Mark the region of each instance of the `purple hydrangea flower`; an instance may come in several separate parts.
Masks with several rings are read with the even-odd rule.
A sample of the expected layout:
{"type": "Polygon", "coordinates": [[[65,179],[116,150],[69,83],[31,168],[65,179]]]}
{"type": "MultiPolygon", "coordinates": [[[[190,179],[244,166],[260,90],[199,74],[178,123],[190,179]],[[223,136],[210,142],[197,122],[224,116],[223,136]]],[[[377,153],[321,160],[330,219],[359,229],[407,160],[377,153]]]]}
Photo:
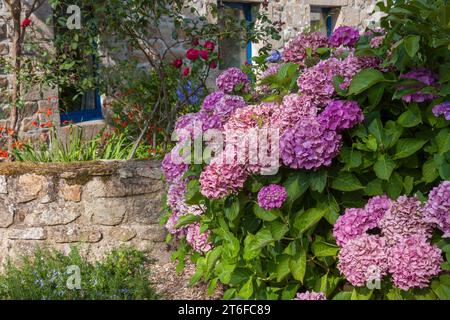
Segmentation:
{"type": "Polygon", "coordinates": [[[384,239],[378,236],[365,234],[347,242],[341,249],[339,253],[339,261],[337,266],[341,273],[353,286],[362,286],[366,284],[366,282],[375,278],[381,279],[381,277],[387,274],[388,264],[387,250],[384,239]]]}
{"type": "Polygon", "coordinates": [[[233,67],[226,70],[219,75],[216,80],[216,84],[219,89],[225,93],[229,94],[234,93],[239,85],[243,85],[242,91],[247,92],[249,89],[249,81],[247,76],[242,70],[238,68],[233,67]]]}
{"type": "Polygon", "coordinates": [[[224,97],[225,93],[221,91],[218,91],[214,92],[205,97],[204,102],[203,100],[202,110],[209,113],[209,112],[213,112],[214,109],[217,103],[224,97]]]}
{"type": "Polygon", "coordinates": [[[335,131],[326,129],[318,122],[316,118],[309,117],[300,119],[294,127],[285,131],[280,140],[280,148],[281,158],[284,164],[289,167],[295,169],[303,168],[308,170],[331,165],[333,159],[340,151],[342,136],[335,131]]]}
{"type": "Polygon", "coordinates": [[[332,34],[329,41],[330,44],[335,47],[338,47],[342,45],[347,46],[354,46],[358,41],[360,37],[359,32],[355,27],[347,26],[341,26],[336,29],[332,34]]]}
{"type": "Polygon", "coordinates": [[[172,183],[180,179],[188,169],[188,164],[184,163],[180,158],[182,157],[175,155],[177,154],[173,151],[172,151],[165,156],[162,162],[162,169],[167,181],[172,183]]]}
{"type": "Polygon", "coordinates": [[[450,181],[442,181],[438,186],[434,188],[430,191],[428,200],[424,207],[424,220],[435,225],[444,232],[443,237],[450,238],[450,181]]]}
{"type": "Polygon", "coordinates": [[[447,121],[450,121],[450,102],[444,102],[440,104],[439,104],[434,107],[433,107],[432,111],[435,116],[438,117],[441,115],[445,115],[444,116],[447,121]]]}
{"type": "Polygon", "coordinates": [[[314,117],[317,115],[318,109],[316,100],[312,97],[308,95],[289,94],[283,98],[283,102],[280,108],[279,112],[273,115],[274,119],[276,116],[277,120],[273,122],[277,122],[277,127],[279,127],[281,134],[288,129],[293,127],[299,120],[305,117],[314,117]]]}
{"type": "Polygon", "coordinates": [[[259,191],[258,196],[258,205],[262,208],[268,210],[279,208],[281,207],[287,198],[287,194],[286,190],[283,186],[275,184],[272,184],[265,186],[259,191]]]}
{"type": "Polygon", "coordinates": [[[361,109],[356,101],[338,100],[334,100],[330,102],[323,112],[319,116],[319,122],[330,130],[339,130],[348,129],[359,123],[363,122],[364,118],[363,114],[361,109]]]}
{"type": "Polygon", "coordinates": [[[436,75],[430,70],[425,68],[418,68],[411,71],[400,76],[401,79],[411,79],[416,80],[422,84],[417,84],[399,87],[400,90],[407,89],[416,89],[417,91],[413,93],[407,94],[402,97],[402,100],[409,103],[412,102],[419,102],[419,103],[434,99],[435,95],[428,93],[421,92],[420,90],[426,86],[435,86],[437,79],[436,75]]]}
{"type": "Polygon", "coordinates": [[[394,245],[400,240],[415,234],[431,237],[431,233],[432,229],[430,224],[424,221],[423,209],[419,200],[414,197],[401,196],[395,201],[394,201],[381,220],[379,224],[383,235],[386,239],[386,243],[390,246],[394,245]]]}
{"type": "Polygon", "coordinates": [[[375,36],[377,37],[373,37],[370,41],[370,46],[373,48],[378,48],[383,42],[385,38],[385,36],[375,36]]]}
{"type": "Polygon", "coordinates": [[[424,288],[428,286],[431,278],[439,274],[440,270],[440,264],[443,262],[441,250],[427,242],[427,238],[422,235],[414,235],[409,237],[403,238],[394,246],[390,249],[388,261],[389,265],[389,271],[392,275],[393,284],[403,290],[408,290],[415,287],[424,288]]]}
{"type": "Polygon", "coordinates": [[[325,294],[321,292],[308,291],[301,293],[297,293],[296,297],[292,300],[326,300],[326,298],[325,294]]]}
{"type": "Polygon", "coordinates": [[[390,199],[385,195],[381,196],[377,196],[370,198],[364,208],[367,214],[370,218],[372,222],[372,224],[371,228],[378,227],[381,220],[392,204],[392,200],[390,199]]]}
{"type": "Polygon", "coordinates": [[[187,190],[187,183],[186,179],[179,179],[179,180],[169,186],[167,194],[167,205],[172,209],[173,209],[178,205],[180,201],[184,201],[184,195],[186,194],[187,190]]]}

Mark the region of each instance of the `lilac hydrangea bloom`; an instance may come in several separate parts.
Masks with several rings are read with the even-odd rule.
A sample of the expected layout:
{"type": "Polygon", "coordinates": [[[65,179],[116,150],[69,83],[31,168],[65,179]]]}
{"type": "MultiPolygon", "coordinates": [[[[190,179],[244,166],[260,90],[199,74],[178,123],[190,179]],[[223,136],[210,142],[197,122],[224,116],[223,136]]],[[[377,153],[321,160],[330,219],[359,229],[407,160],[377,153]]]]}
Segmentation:
{"type": "Polygon", "coordinates": [[[395,201],[394,201],[381,220],[379,224],[383,235],[385,237],[387,244],[391,246],[396,244],[400,239],[417,234],[430,237],[432,229],[429,223],[424,221],[423,210],[422,206],[419,200],[414,197],[401,196],[395,201]]]}
{"type": "Polygon", "coordinates": [[[349,26],[341,26],[336,29],[332,34],[329,41],[330,44],[335,47],[338,47],[342,45],[347,46],[354,46],[358,41],[360,37],[359,32],[356,28],[349,26]]]}
{"type": "Polygon", "coordinates": [[[321,292],[308,291],[301,293],[297,293],[295,298],[292,300],[326,300],[326,298],[325,294],[321,292]]]}
{"type": "Polygon", "coordinates": [[[279,127],[281,133],[294,126],[301,119],[305,117],[316,117],[318,110],[317,103],[313,97],[307,95],[289,94],[284,97],[282,105],[280,107],[280,111],[273,116],[278,118],[273,122],[277,122],[277,127],[279,127]]]}
{"type": "Polygon", "coordinates": [[[367,281],[374,279],[374,273],[378,279],[387,274],[388,266],[387,248],[386,248],[384,239],[378,236],[365,234],[347,242],[342,248],[339,253],[339,261],[337,266],[341,273],[353,286],[361,286],[365,285],[367,281]]]}
{"type": "Polygon", "coordinates": [[[277,208],[281,208],[281,207],[287,198],[287,194],[286,190],[283,186],[275,184],[271,184],[266,186],[265,186],[259,191],[258,196],[258,205],[264,209],[269,210],[277,208]]]}
{"type": "Polygon", "coordinates": [[[331,165],[333,159],[340,151],[342,136],[335,131],[326,129],[313,117],[300,119],[294,127],[285,131],[280,140],[280,148],[281,158],[284,164],[289,167],[295,169],[303,168],[308,170],[331,165]]]}
{"type": "Polygon", "coordinates": [[[371,228],[377,227],[384,216],[385,214],[391,206],[392,204],[392,200],[385,195],[381,195],[383,196],[377,196],[370,198],[364,208],[371,220],[372,224],[371,228]]]}
{"type": "Polygon", "coordinates": [[[168,182],[172,182],[176,181],[181,178],[188,168],[188,164],[187,164],[177,160],[181,157],[176,156],[174,152],[172,151],[165,156],[162,162],[162,168],[164,175],[166,178],[168,182]],[[177,161],[174,161],[175,158],[177,161]]]}
{"type": "Polygon", "coordinates": [[[424,207],[424,220],[437,226],[444,233],[443,237],[450,238],[450,181],[442,181],[438,186],[434,188],[430,191],[428,200],[424,207]]]}
{"type": "Polygon", "coordinates": [[[431,70],[424,68],[418,68],[411,71],[400,76],[401,79],[411,79],[416,80],[422,84],[403,86],[398,89],[406,89],[410,88],[413,89],[417,89],[417,91],[413,93],[407,94],[402,97],[402,100],[409,103],[412,102],[422,102],[435,99],[435,95],[428,93],[424,93],[420,91],[423,87],[428,86],[435,86],[437,78],[435,74],[431,70]]]}
{"type": "Polygon", "coordinates": [[[210,129],[223,130],[222,119],[219,115],[209,114],[202,110],[196,113],[191,113],[181,116],[178,120],[175,126],[175,130],[180,142],[188,138],[193,139],[198,138],[201,134],[210,129]]]}
{"type": "Polygon", "coordinates": [[[172,214],[166,223],[165,227],[170,234],[175,235],[179,237],[186,235],[187,229],[188,226],[184,226],[180,228],[176,228],[176,225],[180,217],[184,216],[188,214],[198,215],[202,215],[205,209],[203,206],[197,205],[187,205],[183,199],[176,204],[172,210],[172,214]]]}
{"type": "Polygon", "coordinates": [[[283,60],[286,62],[292,62],[297,63],[303,66],[307,55],[307,48],[311,49],[313,55],[315,55],[318,48],[323,47],[327,47],[328,40],[326,36],[319,32],[314,32],[306,34],[301,34],[295,38],[290,41],[285,47],[283,53],[283,60]]]}
{"type": "Polygon", "coordinates": [[[428,243],[426,237],[419,235],[414,235],[409,237],[403,238],[393,247],[390,249],[388,261],[389,265],[389,271],[392,275],[393,284],[401,289],[406,290],[416,287],[420,288],[424,288],[428,286],[431,278],[439,274],[440,270],[440,265],[443,261],[442,257],[442,253],[439,248],[428,243]]]}
{"type": "Polygon", "coordinates": [[[216,91],[212,93],[205,97],[204,102],[203,100],[202,110],[206,112],[213,112],[214,109],[217,103],[224,97],[225,93],[221,91],[216,91]]]}
{"type": "Polygon", "coordinates": [[[191,245],[194,250],[201,253],[205,253],[212,249],[213,247],[212,243],[208,241],[208,239],[210,235],[210,231],[208,230],[202,233],[200,231],[200,226],[197,222],[188,226],[186,234],[186,241],[191,245]]]}
{"type": "Polygon", "coordinates": [[[355,125],[362,122],[364,119],[364,117],[361,109],[356,101],[336,100],[330,102],[323,112],[319,116],[319,122],[330,130],[340,130],[352,128],[355,125]]]}
{"type": "Polygon", "coordinates": [[[435,116],[438,117],[441,115],[444,115],[445,119],[449,121],[450,121],[450,102],[444,102],[442,103],[437,105],[433,107],[432,111],[435,116]]]}
{"type": "Polygon", "coordinates": [[[176,182],[171,184],[168,189],[167,196],[167,205],[173,210],[180,201],[184,201],[184,196],[187,190],[187,183],[186,179],[180,179],[176,182]]]}
{"type": "Polygon", "coordinates": [[[378,48],[383,42],[385,38],[385,36],[375,36],[377,37],[373,37],[370,41],[370,46],[373,48],[378,48]]]}
{"type": "Polygon", "coordinates": [[[226,70],[219,75],[216,80],[216,84],[219,89],[225,93],[234,93],[237,88],[237,86],[241,85],[243,86],[242,91],[247,92],[249,88],[249,81],[247,76],[242,70],[238,68],[233,67],[226,70]]]}

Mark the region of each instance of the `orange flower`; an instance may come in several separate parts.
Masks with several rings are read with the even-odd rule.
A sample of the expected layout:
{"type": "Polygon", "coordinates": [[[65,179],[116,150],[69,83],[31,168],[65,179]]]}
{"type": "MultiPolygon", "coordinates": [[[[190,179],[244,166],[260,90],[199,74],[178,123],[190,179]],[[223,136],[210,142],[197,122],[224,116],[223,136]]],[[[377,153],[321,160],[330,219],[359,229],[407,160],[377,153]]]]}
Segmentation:
{"type": "Polygon", "coordinates": [[[48,108],[46,114],[47,116],[51,116],[53,114],[53,110],[50,108],[48,108]]]}
{"type": "Polygon", "coordinates": [[[39,123],[37,121],[33,121],[31,124],[32,126],[37,127],[39,126],[39,123]]]}
{"type": "Polygon", "coordinates": [[[15,132],[12,128],[8,128],[7,130],[7,134],[11,136],[15,134],[15,132]]]}

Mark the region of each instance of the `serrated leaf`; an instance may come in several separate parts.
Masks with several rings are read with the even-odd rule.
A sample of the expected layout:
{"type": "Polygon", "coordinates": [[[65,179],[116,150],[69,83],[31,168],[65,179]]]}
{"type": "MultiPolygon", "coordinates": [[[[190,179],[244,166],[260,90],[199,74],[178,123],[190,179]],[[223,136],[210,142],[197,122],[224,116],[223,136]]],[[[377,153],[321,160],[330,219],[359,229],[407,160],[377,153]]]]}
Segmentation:
{"type": "Polygon", "coordinates": [[[290,258],[289,265],[290,272],[291,272],[294,278],[302,283],[303,283],[304,278],[306,271],[306,259],[307,261],[306,251],[302,248],[301,247],[298,253],[297,251],[297,254],[290,258]]]}
{"type": "Polygon", "coordinates": [[[285,278],[290,272],[289,264],[290,260],[290,256],[288,255],[281,255],[277,262],[276,263],[276,267],[277,279],[276,277],[277,282],[279,282],[285,278]]]}
{"type": "Polygon", "coordinates": [[[412,138],[406,138],[404,139],[400,139],[397,143],[395,148],[395,152],[396,152],[393,158],[394,160],[408,157],[416,152],[422,148],[427,142],[427,140],[416,139],[412,138]]]}
{"type": "Polygon", "coordinates": [[[420,36],[414,35],[409,35],[405,37],[403,43],[405,47],[407,54],[412,58],[416,55],[419,49],[420,40],[420,36]]]}
{"type": "Polygon", "coordinates": [[[358,73],[352,78],[349,89],[349,93],[350,95],[354,94],[358,94],[366,90],[376,84],[380,82],[385,80],[383,75],[380,71],[373,69],[364,69],[358,73]]]}
{"type": "Polygon", "coordinates": [[[316,191],[320,193],[324,190],[327,182],[327,171],[323,169],[319,169],[321,170],[311,172],[310,175],[310,186],[311,190],[316,191]]]}
{"type": "Polygon", "coordinates": [[[323,241],[315,241],[312,245],[312,251],[315,257],[328,257],[330,256],[335,257],[339,251],[339,247],[336,246],[325,242],[323,241]]]}
{"type": "Polygon", "coordinates": [[[316,208],[312,208],[302,213],[297,213],[297,215],[295,218],[294,222],[294,226],[298,229],[300,233],[304,233],[306,231],[322,219],[325,213],[323,209],[316,208]]]}
{"type": "Polygon", "coordinates": [[[271,232],[272,236],[275,241],[280,241],[289,230],[289,227],[283,222],[276,220],[269,223],[267,223],[267,225],[271,232]]]}
{"type": "Polygon", "coordinates": [[[349,192],[350,191],[354,191],[358,190],[363,189],[363,187],[361,183],[358,179],[357,177],[350,173],[342,172],[340,172],[336,178],[332,181],[331,187],[336,190],[349,192]]]}
{"type": "Polygon", "coordinates": [[[176,229],[180,228],[187,225],[197,222],[201,220],[201,216],[198,215],[188,214],[180,217],[179,218],[175,226],[176,229]]]}
{"type": "Polygon", "coordinates": [[[259,206],[258,204],[255,204],[253,208],[254,208],[254,214],[260,219],[264,221],[272,221],[276,219],[281,215],[281,211],[278,209],[267,210],[260,207],[259,206]]]}
{"type": "Polygon", "coordinates": [[[384,154],[379,156],[377,161],[374,165],[373,167],[376,175],[379,179],[385,180],[389,180],[390,177],[396,165],[395,162],[389,156],[384,154]]]}

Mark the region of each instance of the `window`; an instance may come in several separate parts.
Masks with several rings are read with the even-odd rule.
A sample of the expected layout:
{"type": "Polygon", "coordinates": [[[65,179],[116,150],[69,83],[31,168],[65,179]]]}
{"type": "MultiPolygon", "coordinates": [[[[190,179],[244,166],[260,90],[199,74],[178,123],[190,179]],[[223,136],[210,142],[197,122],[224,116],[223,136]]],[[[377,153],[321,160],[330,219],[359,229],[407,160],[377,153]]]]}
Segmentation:
{"type": "MultiPolygon", "coordinates": [[[[221,58],[220,69],[226,69],[232,67],[240,67],[247,62],[250,64],[252,56],[252,43],[243,44],[240,42],[232,38],[224,39],[219,42],[219,53],[221,58]]],[[[228,2],[221,2],[222,19],[219,20],[219,24],[223,25],[228,22],[223,20],[223,15],[235,17],[250,24],[252,20],[251,4],[246,3],[228,2]]]]}
{"type": "MultiPolygon", "coordinates": [[[[81,95],[78,90],[73,86],[60,86],[59,90],[60,112],[61,123],[68,121],[76,123],[103,118],[101,107],[101,100],[99,90],[95,89],[84,92],[81,95]]],[[[89,54],[84,54],[79,50],[75,52],[69,51],[73,59],[74,59],[83,65],[83,71],[86,76],[96,78],[98,69],[98,60],[96,55],[97,49],[97,45],[88,40],[89,54]]],[[[58,34],[67,37],[72,36],[67,28],[57,24],[55,31],[58,34]]],[[[66,12],[65,6],[61,6],[59,12],[66,12]]],[[[66,53],[62,48],[60,53],[66,53]]],[[[89,10],[85,10],[85,12],[89,12],[89,10]]]]}
{"type": "Polygon", "coordinates": [[[339,13],[339,8],[321,7],[311,6],[310,17],[310,23],[311,31],[318,31],[330,36],[335,26],[337,17],[339,13]]]}

